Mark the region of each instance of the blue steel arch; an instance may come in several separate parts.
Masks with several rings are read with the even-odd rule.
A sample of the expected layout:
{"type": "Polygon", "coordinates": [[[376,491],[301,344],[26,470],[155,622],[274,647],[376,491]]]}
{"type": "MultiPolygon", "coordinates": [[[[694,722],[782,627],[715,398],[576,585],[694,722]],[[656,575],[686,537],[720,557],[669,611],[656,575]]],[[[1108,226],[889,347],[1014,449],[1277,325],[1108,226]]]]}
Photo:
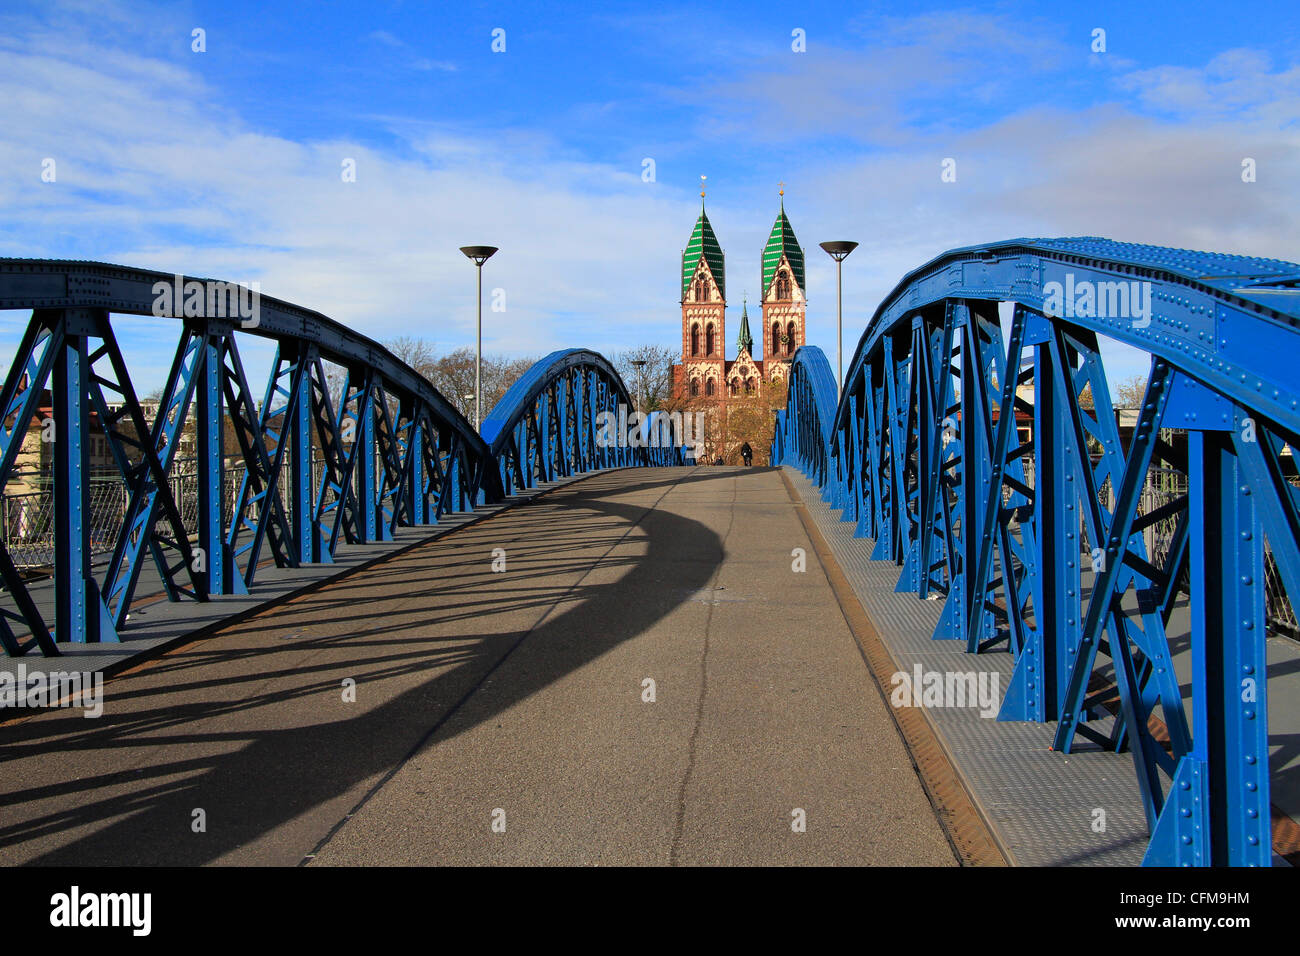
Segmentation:
{"type": "Polygon", "coordinates": [[[830,489],[829,477],[831,438],[835,415],[837,394],[833,373],[822,350],[815,346],[804,346],[795,351],[789,371],[787,407],[777,411],[773,445],[770,460],[775,467],[787,462],[797,463],[808,477],[817,483],[828,496],[830,489]]]}
{"type": "MultiPolygon", "coordinates": [[[[949,251],[906,275],[879,307],[858,342],[823,450],[802,438],[828,415],[824,389],[778,418],[773,455],[805,470],[861,536],[876,539],[873,556],[902,566],[898,590],[946,599],[936,639],[961,639],[972,654],[1005,645],[1016,661],[999,719],[1057,722],[1052,745],[1067,754],[1080,739],[1131,752],[1151,836],[1145,861],[1157,864],[1269,865],[1271,853],[1265,643],[1265,546],[1288,596],[1300,596],[1300,494],[1288,477],[1286,449],[1300,446],[1300,400],[1291,368],[1300,349],[1300,264],[1084,238],[1013,240],[949,251]],[[1150,355],[1148,384],[1127,446],[1113,414],[1099,336],[1134,346],[1150,355]],[[1190,603],[1193,652],[1191,719],[1172,666],[1166,628],[1180,600],[1190,603]],[[1163,503],[1143,502],[1143,490],[1158,467],[1187,481],[1163,503]],[[1173,529],[1163,553],[1148,553],[1144,533],[1158,524],[1173,529]],[[1115,676],[1095,693],[1100,657],[1109,659],[1115,676]],[[1167,440],[1170,428],[1187,434],[1185,447],[1167,440]],[[1013,304],[1009,324],[1001,320],[997,303],[1013,304]]],[[[819,352],[803,349],[791,374],[813,380],[830,371],[819,352]]]]}
{"type": "MultiPolygon", "coordinates": [[[[57,642],[118,641],[144,566],[152,559],[168,598],[206,601],[213,595],[248,592],[267,548],[278,567],[331,562],[339,543],[390,540],[399,526],[435,523],[442,515],[505,497],[495,451],[428,381],[379,344],[323,315],[265,295],[247,317],[236,313],[232,284],[95,262],[0,258],[0,310],[32,310],[29,322],[0,393],[0,489],[6,488],[49,383],[52,421],[38,423],[51,440],[54,501],[54,627],[50,626],[2,539],[0,554],[0,646],[11,656],[37,648],[47,655],[58,655],[57,642]],[[180,320],[180,335],[157,415],[150,418],[139,400],[114,332],[113,315],[162,315],[180,320]],[[101,432],[127,493],[120,527],[91,527],[88,443],[101,432]],[[192,541],[171,485],[186,418],[194,414],[197,443],[197,534],[192,541]],[[274,340],[277,352],[259,404],[243,368],[238,342],[243,334],[274,340]],[[108,564],[91,564],[102,535],[113,539],[108,564]],[[341,382],[328,379],[324,361],[336,364],[345,374],[341,382]],[[160,309],[159,290],[172,290],[160,309]],[[228,492],[225,477],[238,479],[228,492]]],[[[573,352],[530,375],[542,392],[554,396],[560,380],[598,376],[611,396],[626,402],[626,390],[605,361],[593,353],[573,352]]],[[[642,453],[619,463],[640,464],[673,458],[642,453]]],[[[584,469],[612,459],[600,455],[583,459],[584,469]]],[[[538,400],[530,385],[510,395],[538,400]]],[[[580,440],[560,410],[569,438],[580,440]]]]}
{"type": "Polygon", "coordinates": [[[600,468],[639,465],[684,465],[684,447],[672,443],[682,432],[668,429],[671,419],[666,413],[653,412],[637,421],[632,419],[633,404],[618,371],[601,354],[583,349],[558,350],[538,361],[508,389],[483,422],[481,431],[499,468],[499,481],[506,494],[544,482],[600,468]],[[633,441],[626,441],[630,428],[638,428],[633,441]]]}

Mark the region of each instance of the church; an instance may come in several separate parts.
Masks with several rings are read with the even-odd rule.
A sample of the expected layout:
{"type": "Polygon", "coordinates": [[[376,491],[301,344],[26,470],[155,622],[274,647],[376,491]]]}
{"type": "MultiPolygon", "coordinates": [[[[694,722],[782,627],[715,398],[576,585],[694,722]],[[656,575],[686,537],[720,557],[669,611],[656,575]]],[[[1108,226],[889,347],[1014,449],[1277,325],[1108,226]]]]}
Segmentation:
{"type": "Polygon", "coordinates": [[[784,209],[782,188],[780,209],[761,256],[759,342],[757,347],[750,328],[747,301],[742,304],[734,359],[726,359],[726,287],[725,256],[703,206],[681,260],[681,301],[682,354],[680,363],[673,366],[673,386],[683,399],[705,399],[725,410],[728,400],[763,391],[767,384],[784,380],[795,351],[805,343],[805,259],[784,209]]]}

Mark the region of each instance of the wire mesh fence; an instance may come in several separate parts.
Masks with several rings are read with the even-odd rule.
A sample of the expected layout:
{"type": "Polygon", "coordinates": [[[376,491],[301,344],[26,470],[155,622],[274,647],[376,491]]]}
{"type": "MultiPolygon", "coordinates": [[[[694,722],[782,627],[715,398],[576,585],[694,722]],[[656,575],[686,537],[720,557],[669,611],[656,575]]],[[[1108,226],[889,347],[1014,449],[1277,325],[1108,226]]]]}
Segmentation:
{"type": "MultiPolygon", "coordinates": [[[[37,575],[54,565],[55,502],[50,475],[29,473],[15,475],[6,489],[0,493],[0,537],[14,564],[26,574],[37,575]]],[[[119,474],[91,475],[86,520],[89,524],[92,555],[112,553],[129,503],[129,493],[119,474]]],[[[199,478],[196,458],[174,461],[169,478],[169,487],[180,512],[184,529],[192,538],[197,537],[199,516],[199,478]]],[[[243,468],[233,461],[224,469],[222,499],[223,504],[222,527],[228,528],[243,478],[243,468]]],[[[318,490],[324,461],[316,458],[313,462],[312,492],[318,490]]],[[[287,508],[289,490],[286,480],[277,483],[277,492],[287,508]]]]}
{"type": "MultiPolygon", "coordinates": [[[[37,576],[54,565],[55,503],[50,476],[37,474],[15,475],[7,489],[0,493],[0,537],[14,564],[26,574],[37,576]]],[[[127,490],[119,475],[91,476],[88,515],[92,555],[112,552],[129,502],[127,490]]],[[[1268,631],[1300,639],[1300,628],[1293,605],[1285,590],[1270,547],[1265,547],[1266,612],[1268,631]]],[[[196,458],[175,461],[169,483],[187,534],[197,537],[199,514],[199,479],[196,458]]],[[[1171,468],[1152,468],[1141,496],[1140,513],[1146,513],[1187,496],[1187,474],[1171,468]]],[[[1148,558],[1158,567],[1163,566],[1177,530],[1180,515],[1176,513],[1149,526],[1143,532],[1148,558]]],[[[228,528],[243,478],[243,469],[231,463],[224,473],[222,526],[228,528]]],[[[1098,491],[1099,501],[1108,512],[1114,512],[1114,496],[1109,477],[1098,491]]],[[[1034,488],[1035,480],[1033,455],[1023,457],[1025,484],[1034,488]]],[[[313,461],[312,492],[319,488],[324,461],[318,458],[313,461]]],[[[282,502],[288,507],[288,482],[281,481],[276,487],[282,502]]],[[[1085,526],[1080,529],[1084,553],[1091,550],[1085,526]]],[[[1003,487],[1004,504],[1010,503],[1011,489],[1003,487]]]]}
{"type": "MultiPolygon", "coordinates": [[[[4,523],[0,531],[5,546],[16,567],[25,570],[52,566],[54,561],[55,503],[49,476],[19,475],[13,485],[0,496],[0,519],[4,523]]],[[[120,477],[104,477],[90,478],[88,513],[86,519],[89,525],[92,554],[113,549],[127,503],[126,489],[120,477]]]]}
{"type": "MultiPolygon", "coordinates": [[[[1286,592],[1271,548],[1266,541],[1264,557],[1266,592],[1266,620],[1269,633],[1284,635],[1300,641],[1300,628],[1292,600],[1286,592]]],[[[1188,493],[1188,478],[1186,473],[1172,468],[1151,468],[1141,494],[1139,512],[1144,515],[1185,498],[1188,493]]],[[[1178,511],[1153,523],[1142,531],[1148,559],[1158,567],[1165,567],[1183,511],[1178,511]]],[[[1098,491],[1099,502],[1108,513],[1113,513],[1115,502],[1111,481],[1108,477],[1098,491]]],[[[1026,485],[1035,486],[1034,456],[1030,453],[1022,457],[1026,485]]],[[[1081,523],[1082,552],[1091,553],[1092,546],[1088,539],[1086,524],[1081,523]]],[[[1013,497],[1012,488],[1003,485],[1004,505],[1009,505],[1013,497]]],[[[1293,483],[1300,485],[1300,478],[1292,478],[1293,483]]],[[[1187,584],[1184,570],[1182,584],[1187,584]]]]}

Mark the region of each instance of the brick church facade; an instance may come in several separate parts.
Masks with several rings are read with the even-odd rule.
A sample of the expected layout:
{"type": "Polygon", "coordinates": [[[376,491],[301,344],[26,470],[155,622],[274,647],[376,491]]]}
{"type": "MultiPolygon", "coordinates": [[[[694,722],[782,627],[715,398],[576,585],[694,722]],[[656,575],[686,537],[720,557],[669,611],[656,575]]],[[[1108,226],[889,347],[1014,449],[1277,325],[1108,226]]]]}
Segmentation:
{"type": "Polygon", "coordinates": [[[734,359],[726,358],[726,288],[725,257],[703,206],[681,260],[681,314],[682,344],[681,361],[673,366],[673,387],[682,399],[716,406],[724,416],[729,401],[762,393],[770,382],[784,381],[795,350],[805,344],[806,316],[805,258],[786,215],[782,204],[761,257],[759,340],[753,339],[746,300],[742,305],[734,359]]]}

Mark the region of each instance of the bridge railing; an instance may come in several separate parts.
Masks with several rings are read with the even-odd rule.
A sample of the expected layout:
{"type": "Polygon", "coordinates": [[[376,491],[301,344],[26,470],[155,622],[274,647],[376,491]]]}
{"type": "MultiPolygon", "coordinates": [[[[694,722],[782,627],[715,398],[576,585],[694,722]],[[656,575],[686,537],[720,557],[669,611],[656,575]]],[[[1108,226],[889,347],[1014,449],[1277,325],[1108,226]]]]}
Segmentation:
{"type": "Polygon", "coordinates": [[[831,373],[819,350],[800,349],[792,370],[791,407],[778,419],[773,458],[801,468],[874,546],[872,557],[901,566],[898,590],[945,600],[935,639],[961,640],[971,654],[1006,649],[1016,662],[998,719],[1056,723],[1046,741],[1065,755],[1082,741],[1131,754],[1151,837],[1145,860],[1160,864],[1269,865],[1271,853],[1265,640],[1269,615],[1294,621],[1286,596],[1300,596],[1300,498],[1291,454],[1300,435],[1300,400],[1292,368],[1300,347],[1300,264],[1086,239],[1017,240],[950,251],[904,277],[875,313],[858,344],[838,401],[819,383],[831,373]],[[1102,345],[1114,341],[1146,353],[1150,365],[1145,394],[1126,435],[1114,411],[1102,345]],[[1168,637],[1172,627],[1191,630],[1191,695],[1183,699],[1168,637]]]}
{"type": "Polygon", "coordinates": [[[830,470],[835,466],[830,454],[837,395],[833,374],[822,350],[814,346],[804,346],[796,351],[789,372],[786,408],[777,411],[771,460],[772,465],[790,464],[796,466],[821,488],[828,498],[842,483],[832,479],[830,470]]]}
{"type": "Polygon", "coordinates": [[[30,310],[30,318],[0,392],[0,492],[18,499],[16,523],[0,539],[0,645],[7,654],[58,653],[57,642],[118,641],[146,566],[157,572],[149,584],[174,601],[247,593],[262,567],[331,563],[340,544],[391,540],[399,527],[433,524],[443,515],[503,499],[506,479],[526,488],[538,480],[609,465],[681,462],[680,449],[597,449],[592,411],[628,399],[622,381],[603,358],[585,350],[560,353],[534,368],[504,402],[512,460],[498,460],[498,453],[429,382],[384,347],[325,316],[235,284],[92,262],[0,259],[0,310],[30,310]],[[177,319],[178,341],[159,401],[141,400],[118,340],[120,322],[136,314],[177,319]],[[254,392],[240,353],[248,336],[272,341],[276,350],[264,389],[254,392]],[[15,559],[14,527],[21,543],[34,535],[48,539],[44,563],[54,568],[48,585],[31,574],[31,553],[15,559]],[[104,469],[117,481],[116,498],[103,502],[104,469]],[[32,483],[19,479],[35,462],[40,478],[32,483]]]}
{"type": "Polygon", "coordinates": [[[602,355],[583,349],[559,350],[541,359],[511,386],[483,422],[481,430],[499,470],[499,481],[505,493],[596,469],[637,465],[682,465],[689,457],[680,420],[664,412],[637,413],[619,374],[602,355]]]}

